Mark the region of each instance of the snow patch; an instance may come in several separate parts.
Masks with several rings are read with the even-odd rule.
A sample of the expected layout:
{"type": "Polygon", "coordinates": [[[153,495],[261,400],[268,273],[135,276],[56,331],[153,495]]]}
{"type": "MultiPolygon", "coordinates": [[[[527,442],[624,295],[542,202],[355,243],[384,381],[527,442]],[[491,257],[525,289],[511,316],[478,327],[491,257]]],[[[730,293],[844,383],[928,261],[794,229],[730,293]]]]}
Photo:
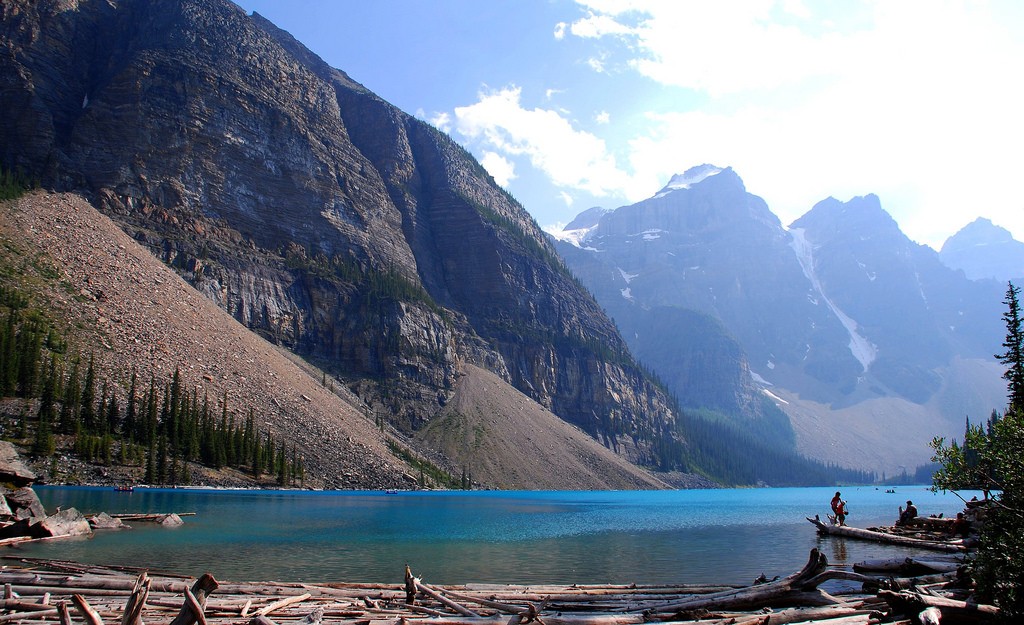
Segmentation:
{"type": "Polygon", "coordinates": [[[780,404],[783,404],[787,406],[791,404],[781,398],[776,394],[766,388],[762,388],[761,392],[765,393],[770,398],[774,400],[780,404]]]}
{"type": "Polygon", "coordinates": [[[678,174],[674,175],[666,186],[657,194],[653,197],[659,198],[679,189],[688,189],[702,181],[723,171],[723,169],[710,165],[702,165],[688,170],[683,174],[678,174]]]}
{"type": "Polygon", "coordinates": [[[545,229],[547,233],[557,240],[569,243],[577,248],[593,250],[595,248],[584,248],[583,244],[586,240],[591,232],[597,228],[597,224],[592,227],[569,230],[564,230],[557,226],[552,226],[545,229]]]}
{"type": "Polygon", "coordinates": [[[628,284],[634,279],[640,275],[639,273],[633,274],[628,273],[621,268],[617,268],[620,274],[624,281],[628,284]]]}
{"type": "Polygon", "coordinates": [[[634,299],[631,293],[631,289],[627,287],[628,288],[621,289],[620,292],[623,298],[632,302],[634,299]]]}
{"type": "Polygon", "coordinates": [[[664,230],[656,229],[651,229],[640,233],[644,241],[658,240],[661,236],[661,233],[665,232],[664,230]]]}
{"type": "Polygon", "coordinates": [[[866,338],[860,334],[857,322],[844,313],[826,294],[814,270],[813,251],[813,246],[806,238],[804,229],[800,228],[790,229],[791,239],[791,246],[796,255],[805,275],[821,298],[840,321],[850,336],[849,348],[854,357],[860,362],[864,371],[868,369],[870,365],[877,357],[877,347],[866,338]]]}
{"type": "Polygon", "coordinates": [[[773,384],[769,382],[761,376],[755,372],[751,370],[750,373],[751,378],[755,383],[760,384],[767,386],[773,386],[773,384]]]}

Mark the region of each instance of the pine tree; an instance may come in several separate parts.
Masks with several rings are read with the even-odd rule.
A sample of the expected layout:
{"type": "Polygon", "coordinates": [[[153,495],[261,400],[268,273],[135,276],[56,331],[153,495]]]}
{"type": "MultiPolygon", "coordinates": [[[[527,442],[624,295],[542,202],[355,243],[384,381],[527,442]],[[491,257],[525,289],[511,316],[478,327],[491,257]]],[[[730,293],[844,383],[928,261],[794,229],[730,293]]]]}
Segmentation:
{"type": "Polygon", "coordinates": [[[79,376],[80,357],[76,355],[71,359],[71,368],[64,386],[63,398],[59,420],[58,431],[66,434],[75,433],[79,421],[79,414],[81,391],[79,376]]]}
{"type": "Polygon", "coordinates": [[[168,440],[166,434],[159,436],[159,441],[156,478],[157,483],[163,484],[168,482],[168,440]]]}
{"type": "Polygon", "coordinates": [[[999,607],[1006,622],[1019,622],[1024,615],[1024,531],[1024,459],[1020,451],[1024,446],[1024,351],[1018,295],[1020,290],[1010,283],[1005,300],[1007,310],[1003,316],[1007,331],[1003,346],[1006,351],[997,356],[1008,368],[1004,376],[1007,381],[1009,405],[1002,416],[994,412],[985,427],[968,424],[963,447],[954,441],[947,446],[942,438],[937,438],[931,443],[936,452],[932,460],[940,464],[940,470],[934,474],[934,489],[955,490],[966,488],[981,488],[993,494],[994,505],[990,506],[980,533],[977,554],[972,566],[972,576],[977,583],[978,595],[982,601],[992,601],[999,607]]]}
{"type": "Polygon", "coordinates": [[[276,474],[275,465],[276,455],[274,443],[269,430],[266,433],[265,457],[264,455],[265,465],[265,472],[272,474],[276,474]]]}
{"type": "Polygon", "coordinates": [[[157,438],[159,425],[159,413],[158,408],[159,402],[157,394],[155,378],[151,376],[150,385],[145,404],[146,410],[142,428],[139,433],[139,440],[146,443],[149,446],[155,446],[157,438]]]}
{"type": "MultiPolygon", "coordinates": [[[[258,435],[254,436],[252,441],[251,450],[251,467],[254,479],[258,481],[262,473],[263,465],[262,452],[258,435]]],[[[250,421],[252,420],[252,416],[250,412],[250,421]]]]}
{"type": "Polygon", "coordinates": [[[91,434],[95,432],[97,419],[95,401],[96,403],[96,379],[94,357],[91,353],[81,393],[79,420],[84,431],[91,434]]]}
{"type": "Polygon", "coordinates": [[[108,400],[106,408],[106,426],[105,431],[111,434],[118,434],[121,430],[121,420],[119,403],[115,394],[111,394],[108,400]]]}
{"type": "Polygon", "coordinates": [[[297,448],[294,442],[292,448],[292,453],[290,469],[290,482],[293,486],[296,482],[298,467],[298,461],[297,448]]]}
{"type": "Polygon", "coordinates": [[[156,457],[157,453],[155,439],[149,443],[144,481],[148,484],[155,484],[158,480],[156,464],[157,465],[156,457]]]}
{"type": "Polygon", "coordinates": [[[55,354],[51,354],[49,372],[44,382],[40,399],[36,436],[33,446],[33,452],[38,456],[44,457],[53,455],[55,451],[55,440],[53,432],[53,425],[57,415],[55,404],[55,393],[57,382],[57,359],[55,354]]]}
{"type": "Polygon", "coordinates": [[[280,445],[277,459],[278,469],[278,484],[283,487],[287,485],[288,471],[288,466],[285,450],[285,445],[280,445]]]}
{"type": "Polygon", "coordinates": [[[45,421],[52,427],[58,417],[56,406],[56,394],[58,383],[58,369],[57,358],[55,354],[51,354],[47,377],[45,378],[42,390],[41,390],[38,416],[41,421],[45,421]]]}
{"type": "Polygon", "coordinates": [[[133,367],[128,394],[126,399],[125,416],[122,430],[127,438],[137,438],[138,433],[137,394],[137,373],[133,367]]]}
{"type": "Polygon", "coordinates": [[[18,332],[18,380],[17,385],[19,397],[35,397],[38,383],[43,340],[45,332],[44,321],[33,313],[28,317],[18,332]]]}
{"type": "Polygon", "coordinates": [[[1008,286],[1004,302],[1008,308],[1002,315],[1007,330],[1006,337],[1002,345],[1005,351],[994,356],[1003,364],[1009,366],[1003,376],[1008,382],[1008,389],[1009,409],[1014,410],[1024,410],[1024,335],[1019,298],[1020,288],[1014,286],[1011,281],[1008,286]]]}

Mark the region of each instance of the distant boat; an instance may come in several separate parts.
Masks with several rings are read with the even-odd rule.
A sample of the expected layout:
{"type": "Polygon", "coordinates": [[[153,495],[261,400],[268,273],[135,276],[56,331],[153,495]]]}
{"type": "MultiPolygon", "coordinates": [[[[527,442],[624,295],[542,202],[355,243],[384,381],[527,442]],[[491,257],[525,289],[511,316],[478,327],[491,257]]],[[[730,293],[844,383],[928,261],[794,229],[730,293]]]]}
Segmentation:
{"type": "Polygon", "coordinates": [[[114,490],[120,492],[133,492],[134,488],[133,486],[129,485],[120,485],[114,487],[114,490]]]}

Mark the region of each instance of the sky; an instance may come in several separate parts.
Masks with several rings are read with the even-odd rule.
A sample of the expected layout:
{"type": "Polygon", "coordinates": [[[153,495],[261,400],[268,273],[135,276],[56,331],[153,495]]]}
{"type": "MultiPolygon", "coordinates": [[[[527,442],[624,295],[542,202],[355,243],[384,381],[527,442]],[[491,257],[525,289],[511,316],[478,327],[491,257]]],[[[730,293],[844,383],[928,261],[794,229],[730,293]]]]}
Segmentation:
{"type": "Polygon", "coordinates": [[[236,0],[244,10],[257,12],[287,31],[329,63],[401,109],[435,125],[469,150],[545,229],[566,222],[593,205],[612,209],[655,195],[674,174],[704,163],[735,169],[750,192],[761,197],[786,226],[829,196],[843,201],[873,192],[911,240],[939,249],[946,238],[981,216],[1024,240],[1024,195],[1017,186],[1024,176],[1024,2],[916,0],[865,2],[853,0],[575,0],[236,0]]]}

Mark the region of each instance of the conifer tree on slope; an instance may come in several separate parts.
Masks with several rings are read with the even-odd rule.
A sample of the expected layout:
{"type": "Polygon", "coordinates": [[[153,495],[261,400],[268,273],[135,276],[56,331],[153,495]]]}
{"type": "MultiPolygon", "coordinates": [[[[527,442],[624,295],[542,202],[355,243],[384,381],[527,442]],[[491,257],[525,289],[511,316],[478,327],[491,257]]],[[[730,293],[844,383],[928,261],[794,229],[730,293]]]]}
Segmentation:
{"type": "Polygon", "coordinates": [[[1019,297],[1020,289],[1010,283],[1004,301],[1008,309],[1002,317],[1006,325],[1005,352],[996,356],[1007,368],[1003,378],[1007,379],[1009,404],[1003,415],[994,414],[986,428],[968,426],[963,447],[953,441],[948,445],[939,437],[932,444],[940,470],[934,475],[934,488],[948,490],[972,488],[996,492],[980,535],[980,543],[973,569],[980,600],[995,602],[1009,623],[1024,616],[1024,455],[1020,454],[1024,446],[1024,340],[1019,297]]]}

